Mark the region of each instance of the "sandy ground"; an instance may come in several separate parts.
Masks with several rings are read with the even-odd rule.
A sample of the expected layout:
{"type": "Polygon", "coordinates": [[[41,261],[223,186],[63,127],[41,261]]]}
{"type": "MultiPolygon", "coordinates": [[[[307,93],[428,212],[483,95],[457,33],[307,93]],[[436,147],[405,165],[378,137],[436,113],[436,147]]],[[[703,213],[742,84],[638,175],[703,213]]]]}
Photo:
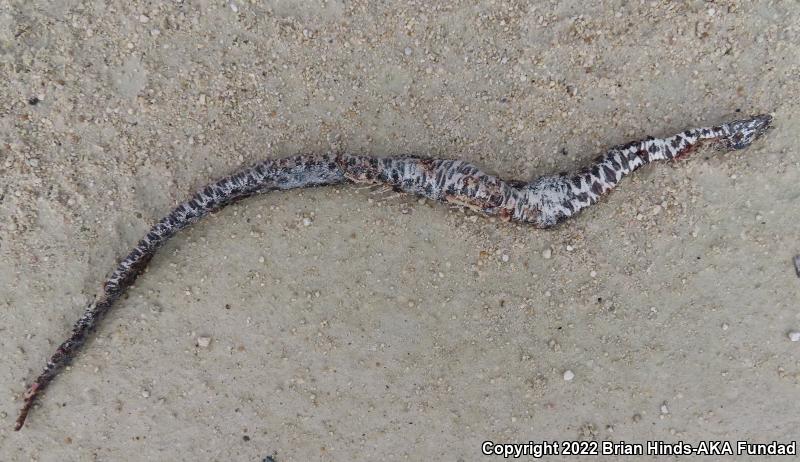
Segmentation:
{"type": "Polygon", "coordinates": [[[800,188],[800,6],[795,2],[592,2],[417,2],[378,5],[367,1],[0,1],[0,460],[239,460],[478,460],[482,443],[539,440],[791,441],[799,438],[800,344],[789,341],[787,331],[800,329],[800,284],[790,260],[797,253],[800,188]],[[115,264],[155,220],[203,184],[263,158],[334,149],[379,155],[411,153],[466,159],[506,177],[524,179],[583,165],[609,145],[762,112],[774,112],[776,129],[748,150],[722,155],[706,148],[682,163],[644,167],[600,204],[550,232],[515,226],[416,199],[346,186],[254,197],[203,221],[168,244],[75,362],[51,387],[21,433],[11,431],[22,393],[115,264]],[[208,347],[197,347],[198,336],[211,338],[208,347]]]}

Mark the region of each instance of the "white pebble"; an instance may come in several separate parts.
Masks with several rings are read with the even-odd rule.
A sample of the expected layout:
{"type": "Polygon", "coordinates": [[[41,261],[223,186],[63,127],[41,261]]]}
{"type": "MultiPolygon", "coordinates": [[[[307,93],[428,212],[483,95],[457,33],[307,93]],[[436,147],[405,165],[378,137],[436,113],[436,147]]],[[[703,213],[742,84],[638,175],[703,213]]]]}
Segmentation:
{"type": "Polygon", "coordinates": [[[230,5],[229,6],[234,13],[236,13],[238,12],[238,8],[236,4],[232,2],[228,4],[230,5]]]}
{"type": "Polygon", "coordinates": [[[406,47],[404,50],[404,54],[407,56],[411,56],[412,54],[412,49],[410,47],[406,47]]]}
{"type": "Polygon", "coordinates": [[[310,218],[306,217],[307,218],[303,218],[303,226],[307,226],[306,227],[310,226],[313,222],[310,218]]]}
{"type": "Polygon", "coordinates": [[[597,272],[593,270],[590,272],[590,276],[593,278],[595,278],[597,276],[597,272]]]}
{"type": "Polygon", "coordinates": [[[727,331],[729,329],[729,325],[727,323],[723,323],[721,326],[721,327],[723,331],[727,331]]]}
{"type": "Polygon", "coordinates": [[[574,250],[574,247],[570,245],[567,245],[566,248],[567,251],[571,251],[574,250]]]}
{"type": "Polygon", "coordinates": [[[147,398],[150,396],[150,392],[148,390],[144,389],[141,392],[142,397],[147,398]]]}
{"type": "Polygon", "coordinates": [[[211,337],[205,336],[201,336],[196,338],[197,346],[198,346],[202,348],[208,348],[210,345],[211,341],[211,337]]]}
{"type": "Polygon", "coordinates": [[[663,402],[660,408],[661,413],[665,415],[670,413],[666,402],[663,402]]]}
{"type": "Polygon", "coordinates": [[[547,259],[551,258],[552,254],[552,252],[551,248],[547,248],[542,251],[542,257],[546,259],[547,259]]]}
{"type": "Polygon", "coordinates": [[[796,342],[800,341],[800,331],[792,331],[788,333],[788,337],[792,342],[796,342]]]}
{"type": "Polygon", "coordinates": [[[571,370],[566,370],[563,375],[564,380],[567,381],[571,381],[574,379],[575,375],[571,370]]]}
{"type": "Polygon", "coordinates": [[[505,254],[503,254],[502,257],[501,256],[503,262],[508,262],[509,260],[509,256],[505,254]]]}
{"type": "Polygon", "coordinates": [[[147,16],[143,14],[139,16],[139,21],[144,24],[145,23],[149,22],[150,18],[147,16]]]}

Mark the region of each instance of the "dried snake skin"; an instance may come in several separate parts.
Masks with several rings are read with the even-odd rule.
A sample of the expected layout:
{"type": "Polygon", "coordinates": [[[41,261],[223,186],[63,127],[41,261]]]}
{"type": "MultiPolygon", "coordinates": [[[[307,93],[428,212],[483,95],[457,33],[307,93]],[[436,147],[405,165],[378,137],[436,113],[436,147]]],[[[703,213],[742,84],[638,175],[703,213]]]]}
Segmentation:
{"type": "Polygon", "coordinates": [[[506,181],[483,172],[477,167],[464,161],[409,157],[380,158],[346,155],[299,155],[277,160],[267,160],[207,186],[159,221],[121,262],[108,279],[98,299],[90,305],[74,326],[71,336],[58,347],[41,373],[24,395],[24,405],[16,422],[16,431],[21,428],[34,402],[51,381],[71,360],[103,317],[143,270],[160,246],[179,231],[212,212],[240,199],[263,192],[348,183],[371,183],[388,185],[398,190],[440,201],[465,206],[488,215],[495,215],[506,221],[516,221],[542,228],[554,226],[596,202],[625,176],[649,162],[675,159],[687,154],[704,142],[714,142],[725,149],[744,149],[768,130],[772,116],[765,114],[712,127],[691,129],[667,138],[649,138],[612,148],[586,168],[574,173],[544,176],[532,182],[506,181]]]}

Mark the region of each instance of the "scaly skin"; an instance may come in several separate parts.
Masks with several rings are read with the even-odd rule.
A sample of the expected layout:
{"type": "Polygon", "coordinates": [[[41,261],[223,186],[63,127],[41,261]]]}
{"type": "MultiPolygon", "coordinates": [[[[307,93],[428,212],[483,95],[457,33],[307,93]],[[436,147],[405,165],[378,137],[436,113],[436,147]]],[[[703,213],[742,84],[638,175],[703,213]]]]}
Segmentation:
{"type": "Polygon", "coordinates": [[[613,148],[595,160],[592,165],[575,173],[545,176],[529,183],[503,180],[483,172],[474,165],[462,161],[412,157],[379,158],[347,155],[299,155],[277,160],[268,160],[205,187],[153,226],[147,234],[121,262],[106,282],[98,300],[90,305],[73,327],[72,335],[58,347],[40,374],[24,395],[24,404],[16,422],[15,431],[21,429],[32,406],[53,378],[69,363],[104,316],[144,269],[159,248],[179,231],[212,212],[240,199],[263,192],[348,183],[386,184],[398,190],[426,197],[438,201],[466,206],[487,215],[498,215],[502,220],[522,222],[540,228],[552,227],[598,201],[600,197],[615,187],[621,179],[643,165],[656,161],[676,159],[686,155],[704,142],[712,141],[727,149],[743,149],[767,131],[772,120],[771,115],[761,115],[708,128],[691,129],[664,139],[649,138],[613,148]]]}

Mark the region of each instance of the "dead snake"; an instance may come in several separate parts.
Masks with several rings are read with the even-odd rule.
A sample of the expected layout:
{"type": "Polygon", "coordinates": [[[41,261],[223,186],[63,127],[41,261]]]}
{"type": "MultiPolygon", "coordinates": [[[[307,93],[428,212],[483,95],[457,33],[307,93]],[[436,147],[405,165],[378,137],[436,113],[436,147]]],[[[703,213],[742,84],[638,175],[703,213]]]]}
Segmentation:
{"type": "Polygon", "coordinates": [[[276,160],[267,160],[206,186],[159,221],[120,263],[105,283],[102,292],[74,325],[71,336],[58,347],[43,370],[24,395],[24,403],[14,429],[20,429],[36,399],[59,372],[70,362],[103,317],[143,270],[160,247],[179,231],[212,212],[245,197],[270,191],[349,183],[384,184],[401,191],[426,197],[438,201],[465,206],[488,215],[495,215],[506,221],[526,223],[538,228],[552,227],[596,202],[625,176],[642,166],[654,161],[671,160],[684,156],[704,142],[715,142],[725,149],[744,149],[768,130],[773,117],[765,114],[712,127],[691,129],[667,138],[649,138],[615,147],[595,159],[592,165],[574,173],[543,176],[531,182],[507,181],[486,173],[468,162],[417,157],[392,157],[382,158],[341,154],[320,154],[298,155],[276,160]]]}

